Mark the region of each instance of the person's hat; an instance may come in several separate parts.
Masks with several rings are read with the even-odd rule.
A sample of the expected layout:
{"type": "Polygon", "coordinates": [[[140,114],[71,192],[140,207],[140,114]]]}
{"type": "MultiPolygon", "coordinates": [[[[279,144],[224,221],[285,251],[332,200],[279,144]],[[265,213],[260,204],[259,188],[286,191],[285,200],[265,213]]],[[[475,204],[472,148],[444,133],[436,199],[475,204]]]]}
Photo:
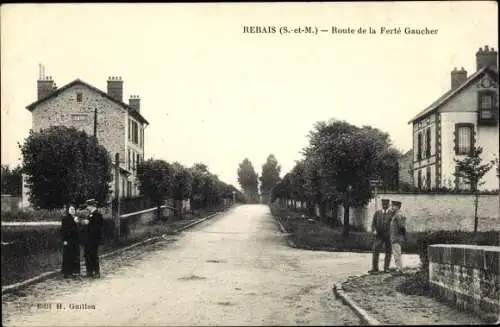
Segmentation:
{"type": "Polygon", "coordinates": [[[87,206],[92,206],[96,207],[97,205],[97,203],[95,199],[90,199],[85,202],[87,206]]]}
{"type": "Polygon", "coordinates": [[[389,204],[390,202],[390,200],[388,199],[383,199],[380,201],[384,204],[389,204]]]}
{"type": "Polygon", "coordinates": [[[403,204],[399,201],[392,201],[392,205],[395,205],[401,207],[401,204],[403,204]]]}

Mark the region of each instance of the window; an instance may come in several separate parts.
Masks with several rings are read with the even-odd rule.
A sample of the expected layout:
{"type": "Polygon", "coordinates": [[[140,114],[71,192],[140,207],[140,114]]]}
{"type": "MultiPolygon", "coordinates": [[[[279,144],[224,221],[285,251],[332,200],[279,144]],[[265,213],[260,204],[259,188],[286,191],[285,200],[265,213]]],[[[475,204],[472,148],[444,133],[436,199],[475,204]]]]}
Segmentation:
{"type": "Polygon", "coordinates": [[[479,118],[483,120],[489,120],[494,118],[495,102],[495,93],[490,91],[484,91],[478,93],[478,104],[479,118]]]}
{"type": "Polygon", "coordinates": [[[127,181],[127,197],[131,197],[132,195],[132,183],[129,181],[127,181]]]}
{"type": "Polygon", "coordinates": [[[136,144],[139,144],[139,128],[137,122],[134,121],[130,119],[129,118],[128,139],[131,141],[136,144]]]}
{"type": "Polygon", "coordinates": [[[423,144],[422,139],[422,133],[418,133],[417,140],[417,161],[421,160],[422,158],[422,148],[423,144]]]}
{"type": "Polygon", "coordinates": [[[138,153],[136,156],[136,164],[138,165],[140,162],[140,156],[138,153]]]}
{"type": "Polygon", "coordinates": [[[144,146],[144,128],[141,128],[141,143],[140,145],[142,149],[144,146]]]}
{"type": "Polygon", "coordinates": [[[131,141],[132,137],[132,122],[129,118],[128,123],[128,140],[131,141]]]}
{"type": "Polygon", "coordinates": [[[422,170],[418,170],[417,175],[417,185],[418,189],[421,189],[422,187],[422,170]]]}
{"type": "Polygon", "coordinates": [[[136,168],[136,157],[134,152],[132,150],[132,169],[135,170],[136,168]]]}
{"type": "Polygon", "coordinates": [[[431,168],[429,167],[427,167],[426,172],[426,187],[427,189],[431,189],[431,168]]]}
{"type": "Polygon", "coordinates": [[[465,155],[469,153],[474,145],[473,146],[474,141],[473,137],[474,137],[474,124],[455,124],[455,153],[458,155],[465,155]]]}
{"type": "Polygon", "coordinates": [[[81,92],[77,92],[76,97],[77,102],[82,102],[82,94],[81,92]]]}
{"type": "Polygon", "coordinates": [[[136,144],[140,143],[139,142],[138,137],[138,124],[135,122],[134,121],[132,125],[133,127],[132,132],[133,130],[132,138],[132,142],[136,144]]]}
{"type": "Polygon", "coordinates": [[[86,122],[88,118],[89,117],[85,114],[72,114],[71,116],[73,121],[78,122],[86,122]]]}
{"type": "Polygon", "coordinates": [[[132,150],[128,149],[128,156],[127,165],[129,171],[131,168],[131,151],[132,150]]]}
{"type": "Polygon", "coordinates": [[[431,129],[429,128],[427,128],[426,133],[426,147],[425,145],[426,152],[426,158],[429,158],[431,155],[431,129]]]}

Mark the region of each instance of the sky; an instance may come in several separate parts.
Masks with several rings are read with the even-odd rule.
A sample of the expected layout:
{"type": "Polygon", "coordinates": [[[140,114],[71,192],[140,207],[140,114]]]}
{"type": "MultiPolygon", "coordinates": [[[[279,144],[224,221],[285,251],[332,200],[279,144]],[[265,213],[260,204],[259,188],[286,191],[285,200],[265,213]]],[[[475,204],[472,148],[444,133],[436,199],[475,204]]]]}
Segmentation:
{"type": "Polygon", "coordinates": [[[389,133],[395,147],[404,152],[412,148],[410,119],[450,88],[450,71],[455,67],[464,67],[471,75],[475,70],[475,54],[480,46],[498,47],[498,18],[496,1],[480,2],[415,2],[282,3],[100,4],[8,4],[1,7],[1,163],[13,166],[21,163],[18,145],[27,137],[32,124],[30,112],[25,107],[36,100],[36,83],[39,63],[44,64],[46,75],[52,76],[59,87],[79,78],[105,91],[107,76],[121,76],[124,81],[124,100],[137,93],[141,98],[141,113],[150,123],[145,132],[145,157],[179,162],[187,166],[203,161],[223,181],[237,186],[237,165],[245,158],[249,158],[259,175],[269,153],[274,154],[282,167],[282,176],[293,168],[295,161],[301,159],[300,150],[308,144],[307,135],[317,121],[340,119],[359,126],[370,125],[389,133]],[[291,28],[309,26],[330,31],[316,34],[280,34],[281,26],[291,28]],[[376,34],[331,34],[333,28],[375,28],[376,34]],[[244,26],[276,27],[276,33],[244,33],[244,26]],[[412,35],[403,33],[406,27],[414,29],[438,29],[434,35],[412,35]],[[401,28],[401,34],[380,34],[382,29],[401,28]]]}

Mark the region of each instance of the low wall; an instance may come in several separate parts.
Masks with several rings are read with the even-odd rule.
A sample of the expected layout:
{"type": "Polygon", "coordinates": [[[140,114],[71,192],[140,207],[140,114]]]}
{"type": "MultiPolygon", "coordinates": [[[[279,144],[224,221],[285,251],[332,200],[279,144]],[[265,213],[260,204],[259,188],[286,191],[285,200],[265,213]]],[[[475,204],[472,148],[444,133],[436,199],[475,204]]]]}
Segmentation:
{"type": "MultiPolygon", "coordinates": [[[[388,199],[402,202],[402,207],[401,211],[406,218],[408,231],[413,232],[441,230],[452,230],[473,231],[474,225],[474,195],[462,194],[413,194],[394,193],[390,194],[378,194],[376,198],[372,199],[365,208],[356,208],[351,211],[351,216],[350,220],[353,225],[360,226],[368,230],[371,224],[373,216],[376,210],[381,208],[381,199],[387,198],[388,199]]],[[[500,199],[498,195],[480,195],[478,205],[479,231],[500,230],[500,199]]],[[[338,217],[342,217],[343,213],[343,208],[339,207],[338,217]]]]}
{"type": "Polygon", "coordinates": [[[1,194],[1,211],[4,212],[16,211],[20,209],[21,200],[20,197],[13,196],[5,194],[1,194]]]}
{"type": "Polygon", "coordinates": [[[428,250],[429,262],[429,275],[430,289],[433,296],[455,305],[461,310],[471,311],[481,316],[488,315],[498,316],[500,312],[500,247],[494,246],[484,246],[453,244],[438,244],[429,246],[428,250]]]}

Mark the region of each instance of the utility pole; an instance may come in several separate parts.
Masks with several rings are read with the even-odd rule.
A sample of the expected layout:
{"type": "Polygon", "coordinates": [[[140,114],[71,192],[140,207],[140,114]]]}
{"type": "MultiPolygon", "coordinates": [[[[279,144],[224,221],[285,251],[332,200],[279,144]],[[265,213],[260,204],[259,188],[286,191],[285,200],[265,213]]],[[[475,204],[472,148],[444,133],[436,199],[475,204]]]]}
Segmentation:
{"type": "Polygon", "coordinates": [[[94,119],[93,134],[97,141],[97,107],[95,107],[94,110],[94,119]]]}
{"type": "Polygon", "coordinates": [[[116,239],[119,239],[120,235],[120,207],[119,190],[120,182],[119,153],[115,153],[115,166],[114,177],[115,181],[114,204],[114,209],[113,211],[114,217],[113,217],[115,225],[115,235],[116,239]]]}

